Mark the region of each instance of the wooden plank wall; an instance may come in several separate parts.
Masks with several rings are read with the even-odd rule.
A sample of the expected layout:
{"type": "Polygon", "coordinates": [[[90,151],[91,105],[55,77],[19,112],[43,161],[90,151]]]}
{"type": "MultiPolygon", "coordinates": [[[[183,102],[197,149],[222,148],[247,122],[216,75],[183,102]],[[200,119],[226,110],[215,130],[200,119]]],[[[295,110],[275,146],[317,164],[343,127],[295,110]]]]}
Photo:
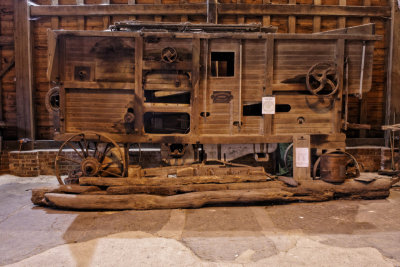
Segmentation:
{"type": "MultiPolygon", "coordinates": [[[[17,139],[17,121],[16,116],[17,112],[16,107],[16,97],[15,74],[15,69],[13,68],[1,79],[1,96],[2,102],[0,106],[2,109],[2,118],[7,124],[7,129],[3,131],[3,135],[4,139],[17,139]]],[[[0,3],[0,34],[1,38],[14,39],[14,0],[2,0],[0,3]]],[[[13,41],[7,45],[5,44],[0,46],[0,69],[3,69],[14,57],[14,50],[13,41]]]]}
{"type": "MultiPolygon", "coordinates": [[[[384,95],[386,78],[385,69],[385,60],[389,43],[388,32],[390,21],[383,17],[374,17],[372,11],[372,17],[340,16],[341,9],[337,9],[338,16],[317,16],[269,15],[262,14],[254,15],[248,15],[250,11],[238,10],[239,15],[231,14],[218,14],[218,24],[260,22],[267,25],[277,26],[279,32],[308,33],[335,29],[344,26],[356,26],[370,21],[376,24],[376,33],[384,36],[383,40],[375,43],[372,89],[363,102],[355,98],[350,98],[349,113],[349,120],[356,123],[362,121],[374,124],[383,124],[385,115],[384,108],[385,99],[384,95]]],[[[47,43],[46,32],[47,28],[71,30],[102,30],[117,21],[132,19],[147,21],[159,21],[174,22],[189,21],[194,23],[207,22],[206,14],[194,15],[181,14],[177,15],[137,15],[93,16],[77,16],[43,17],[33,22],[34,101],[35,105],[36,139],[52,139],[53,132],[51,115],[46,111],[44,103],[44,97],[49,87],[49,82],[46,77],[47,57],[47,43]]],[[[328,6],[389,6],[388,0],[219,0],[219,3],[233,4],[292,4],[296,7],[303,5],[328,6]]],[[[205,0],[36,0],[35,3],[41,5],[49,5],[128,4],[192,4],[201,3],[205,4],[205,0]]],[[[3,95],[3,105],[4,117],[8,126],[6,133],[6,139],[16,139],[15,94],[14,71],[5,76],[2,83],[3,95]]],[[[13,32],[12,12],[13,0],[2,0],[0,4],[1,8],[1,35],[12,36],[13,32]]],[[[1,47],[2,64],[13,56],[13,49],[1,47]]],[[[368,137],[382,137],[380,132],[367,132],[368,137]]],[[[351,137],[358,137],[360,132],[354,131],[347,134],[351,137]]]]}

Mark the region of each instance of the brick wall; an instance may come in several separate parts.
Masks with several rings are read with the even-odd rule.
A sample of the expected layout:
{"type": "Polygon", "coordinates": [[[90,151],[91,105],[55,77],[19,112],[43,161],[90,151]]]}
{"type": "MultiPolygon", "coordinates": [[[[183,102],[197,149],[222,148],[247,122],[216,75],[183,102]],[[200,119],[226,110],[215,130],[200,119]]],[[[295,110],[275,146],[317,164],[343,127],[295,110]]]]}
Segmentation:
{"type": "Polygon", "coordinates": [[[9,160],[8,151],[4,151],[0,152],[0,171],[4,172],[8,172],[9,170],[9,160]]]}
{"type": "MultiPolygon", "coordinates": [[[[55,167],[54,163],[58,150],[36,150],[32,151],[13,151],[8,153],[9,166],[10,174],[23,177],[32,177],[40,175],[55,175],[55,167]]],[[[78,168],[77,164],[70,161],[60,161],[60,171],[61,175],[65,175],[69,173],[69,172],[78,168]]],[[[64,152],[60,155],[62,156],[70,158],[74,160],[79,160],[74,152],[64,152]]]]}
{"type": "Polygon", "coordinates": [[[10,152],[9,155],[9,163],[10,173],[13,175],[24,177],[32,177],[37,176],[40,174],[39,169],[38,152],[34,151],[24,151],[22,152],[10,152]]]}

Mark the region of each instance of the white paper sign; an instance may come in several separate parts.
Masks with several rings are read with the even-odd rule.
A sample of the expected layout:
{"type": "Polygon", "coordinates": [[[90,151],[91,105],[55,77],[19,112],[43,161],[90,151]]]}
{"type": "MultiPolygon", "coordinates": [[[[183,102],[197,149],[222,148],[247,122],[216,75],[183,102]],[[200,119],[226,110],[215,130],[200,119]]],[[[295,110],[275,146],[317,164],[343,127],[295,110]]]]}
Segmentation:
{"type": "Polygon", "coordinates": [[[296,167],[309,167],[309,149],[307,148],[296,148],[296,167]]]}
{"type": "Polygon", "coordinates": [[[275,114],[275,97],[273,96],[270,96],[266,97],[262,97],[262,114],[275,114]]]}

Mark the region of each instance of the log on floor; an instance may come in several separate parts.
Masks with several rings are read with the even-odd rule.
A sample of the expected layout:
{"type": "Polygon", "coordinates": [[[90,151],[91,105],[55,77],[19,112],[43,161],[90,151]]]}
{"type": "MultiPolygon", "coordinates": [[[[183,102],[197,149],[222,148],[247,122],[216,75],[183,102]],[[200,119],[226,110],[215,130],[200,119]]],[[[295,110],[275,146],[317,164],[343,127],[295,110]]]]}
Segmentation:
{"type": "Polygon", "coordinates": [[[265,175],[225,175],[221,176],[193,176],[189,177],[169,178],[160,178],[156,177],[152,178],[117,178],[95,177],[83,177],[79,179],[79,184],[82,185],[110,186],[125,186],[132,185],[155,186],[185,185],[192,184],[206,184],[210,183],[219,184],[231,183],[254,182],[265,182],[271,180],[271,178],[265,175]]]}
{"type": "Polygon", "coordinates": [[[307,181],[298,187],[287,187],[284,185],[275,188],[253,189],[226,190],[195,192],[168,196],[164,196],[144,194],[112,195],[87,195],[83,194],[77,195],[70,194],[50,193],[43,194],[47,205],[61,208],[87,210],[116,210],[133,209],[137,210],[156,209],[189,208],[197,208],[208,205],[235,203],[251,203],[308,201],[325,201],[340,198],[363,198],[367,199],[374,198],[384,198],[388,196],[391,185],[399,179],[379,179],[368,184],[351,180],[349,180],[339,185],[330,184],[322,181],[307,181]]]}

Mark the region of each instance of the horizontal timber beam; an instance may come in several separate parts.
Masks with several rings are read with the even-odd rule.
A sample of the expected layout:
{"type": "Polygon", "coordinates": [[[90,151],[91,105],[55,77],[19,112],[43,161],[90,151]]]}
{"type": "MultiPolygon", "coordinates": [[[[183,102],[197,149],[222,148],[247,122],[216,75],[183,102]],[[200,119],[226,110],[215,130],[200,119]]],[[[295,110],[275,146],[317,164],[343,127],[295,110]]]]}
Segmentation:
{"type": "MultiPolygon", "coordinates": [[[[179,5],[175,4],[137,4],[133,5],[125,4],[113,4],[109,5],[58,5],[60,6],[45,5],[31,6],[30,13],[31,17],[44,16],[89,16],[122,15],[207,15],[207,4],[183,4],[179,5]]],[[[217,15],[256,15],[260,16],[277,15],[310,16],[324,16],[365,17],[390,17],[391,13],[389,6],[329,6],[274,4],[265,5],[255,4],[217,4],[217,15]]]]}
{"type": "Polygon", "coordinates": [[[171,4],[137,4],[133,5],[125,4],[113,4],[111,5],[63,5],[55,6],[49,5],[31,6],[30,14],[32,17],[41,16],[93,16],[116,15],[207,15],[207,6],[204,4],[185,4],[181,5],[171,4]]]}
{"type": "Polygon", "coordinates": [[[258,15],[262,16],[267,15],[279,15],[310,16],[329,16],[362,17],[391,17],[390,6],[350,6],[306,5],[275,4],[266,5],[253,4],[220,4],[218,7],[218,15],[258,15]]]}
{"type": "Polygon", "coordinates": [[[13,46],[14,44],[14,39],[13,37],[5,36],[0,36],[0,46],[13,46]]]}

